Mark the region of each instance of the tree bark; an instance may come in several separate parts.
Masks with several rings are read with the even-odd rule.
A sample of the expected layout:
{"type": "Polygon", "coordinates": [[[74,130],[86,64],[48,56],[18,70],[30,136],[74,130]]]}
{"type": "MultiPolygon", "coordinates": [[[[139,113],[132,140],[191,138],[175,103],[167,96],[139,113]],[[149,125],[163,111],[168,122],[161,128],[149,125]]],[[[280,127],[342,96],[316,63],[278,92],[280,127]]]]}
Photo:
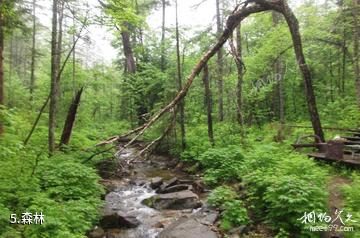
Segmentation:
{"type": "Polygon", "coordinates": [[[303,51],[301,38],[299,30],[299,24],[294,14],[287,4],[282,0],[280,5],[282,6],[278,10],[278,12],[281,12],[284,16],[288,25],[291,35],[294,47],[294,49],[298,65],[302,73],[305,85],[308,109],[310,116],[315,135],[316,135],[323,141],[325,141],[324,133],[322,129],[320,118],[318,112],[316,101],[315,93],[314,93],[312,77],[304,56],[303,51]]]}
{"type": "MultiPolygon", "coordinates": [[[[285,106],[284,85],[284,66],[280,56],[276,61],[274,65],[275,81],[276,79],[277,85],[277,92],[279,100],[279,115],[280,127],[278,132],[278,136],[277,136],[279,141],[282,141],[284,137],[283,130],[284,130],[285,118],[285,106]]],[[[272,14],[273,26],[276,27],[278,26],[281,20],[281,14],[273,11],[272,14]]]]}
{"type": "MultiPolygon", "coordinates": [[[[74,96],[76,95],[76,90],[75,86],[76,76],[76,47],[74,47],[74,49],[72,53],[72,88],[74,96]]],[[[72,44],[75,45],[76,37],[75,32],[74,30],[72,37],[72,44]]],[[[74,29],[76,29],[75,16],[76,15],[73,15],[73,20],[72,18],[73,24],[74,29]]],[[[75,12],[75,9],[72,10],[75,12]]]]}
{"type": "Polygon", "coordinates": [[[241,32],[241,24],[240,22],[236,29],[236,49],[232,37],[229,41],[231,52],[234,58],[236,65],[237,69],[237,73],[238,79],[237,77],[236,95],[237,117],[237,121],[242,128],[243,124],[243,101],[242,90],[244,73],[244,65],[242,59],[242,53],[241,32]]]}
{"type": "Polygon", "coordinates": [[[210,85],[209,80],[209,72],[207,64],[204,67],[203,71],[203,75],[202,79],[204,84],[205,95],[205,99],[207,114],[207,118],[208,134],[209,140],[212,146],[214,146],[215,145],[213,131],[212,112],[212,101],[210,85]]]}
{"type": "Polygon", "coordinates": [[[341,95],[346,95],[344,94],[345,90],[345,86],[346,70],[346,54],[347,50],[346,41],[346,36],[345,27],[343,30],[343,36],[341,50],[342,48],[342,67],[341,82],[342,86],[341,87],[341,95]]]}
{"type": "MultiPolygon", "coordinates": [[[[58,103],[60,90],[60,79],[61,75],[59,74],[60,70],[62,46],[63,24],[63,19],[64,1],[55,0],[56,10],[56,22],[52,21],[58,25],[55,30],[55,34],[56,40],[54,52],[55,56],[51,66],[51,94],[50,98],[49,119],[49,155],[51,156],[55,151],[55,133],[57,125],[57,121],[56,120],[58,103]],[[57,3],[61,3],[60,8],[59,9],[57,3]],[[54,66],[54,72],[52,71],[54,66]]],[[[53,47],[52,50],[53,52],[53,47]]]]}
{"type": "MultiPolygon", "coordinates": [[[[180,49],[179,29],[178,18],[178,9],[177,0],[175,0],[176,20],[176,44],[177,64],[177,78],[178,90],[181,91],[182,87],[182,72],[181,68],[180,49]]],[[[180,118],[181,138],[181,142],[182,150],[184,150],[186,146],[185,133],[185,103],[182,99],[179,103],[180,118]]]]}
{"type": "Polygon", "coordinates": [[[30,102],[32,102],[33,98],[33,93],[35,85],[35,63],[36,45],[36,0],[33,0],[33,15],[32,24],[33,22],[32,29],[32,40],[31,59],[31,67],[30,84],[30,102]]]}
{"type": "MultiPolygon", "coordinates": [[[[285,106],[284,89],[284,85],[283,87],[284,81],[284,66],[280,56],[276,61],[274,66],[275,74],[278,81],[278,85],[279,105],[279,115],[280,123],[283,124],[285,123],[285,106]]],[[[273,21],[274,27],[278,26],[278,23],[279,25],[281,19],[281,15],[277,12],[273,12],[273,21]]]]}
{"type": "Polygon", "coordinates": [[[66,145],[68,144],[70,140],[73,127],[75,121],[76,115],[80,102],[81,97],[83,90],[83,86],[76,94],[69,108],[66,120],[64,126],[60,142],[60,148],[62,145],[66,145]]]}
{"type": "Polygon", "coordinates": [[[359,8],[359,0],[353,0],[353,15],[354,45],[354,70],[355,86],[357,102],[360,111],[360,75],[359,56],[359,29],[358,20],[359,12],[358,14],[359,8]]]}
{"type": "Polygon", "coordinates": [[[162,0],[162,27],[161,44],[161,64],[160,62],[161,70],[164,71],[165,69],[165,22],[166,4],[166,0],[162,0]]]}
{"type": "MultiPolygon", "coordinates": [[[[130,40],[130,34],[129,29],[122,29],[121,32],[123,47],[125,58],[125,73],[129,73],[131,74],[136,72],[136,66],[135,62],[132,48],[130,40]]],[[[130,25],[126,23],[125,25],[128,27],[130,25]]]]}
{"type": "MultiPolygon", "coordinates": [[[[4,22],[2,10],[0,9],[0,110],[4,110],[1,107],[4,106],[4,76],[3,61],[4,43],[4,22]]],[[[0,135],[1,137],[4,131],[4,126],[0,120],[0,135]]],[[[3,0],[0,0],[0,5],[3,4],[3,0]]]]}
{"type": "MultiPolygon", "coordinates": [[[[64,8],[65,0],[56,0],[61,4],[59,9],[58,10],[58,32],[57,37],[58,35],[57,44],[57,58],[56,67],[57,67],[56,71],[59,72],[60,70],[61,65],[62,49],[63,28],[64,10],[64,8]]],[[[58,96],[59,96],[60,85],[59,84],[60,78],[57,77],[58,88],[59,88],[57,97],[58,96]]]]}
{"type": "MultiPolygon", "coordinates": [[[[223,101],[223,51],[221,47],[217,53],[217,75],[218,95],[218,117],[219,121],[223,121],[224,120],[223,101]]],[[[220,0],[216,0],[216,13],[217,31],[217,35],[219,38],[222,32],[222,25],[220,9],[220,0]]]]}
{"type": "Polygon", "coordinates": [[[53,154],[55,150],[55,140],[56,118],[56,113],[57,99],[58,89],[57,74],[58,74],[57,70],[58,54],[60,52],[57,52],[58,48],[57,44],[58,44],[58,16],[57,17],[58,5],[57,7],[58,2],[57,0],[53,0],[52,27],[51,53],[51,85],[50,98],[49,121],[49,128],[48,143],[49,155],[53,154]]]}

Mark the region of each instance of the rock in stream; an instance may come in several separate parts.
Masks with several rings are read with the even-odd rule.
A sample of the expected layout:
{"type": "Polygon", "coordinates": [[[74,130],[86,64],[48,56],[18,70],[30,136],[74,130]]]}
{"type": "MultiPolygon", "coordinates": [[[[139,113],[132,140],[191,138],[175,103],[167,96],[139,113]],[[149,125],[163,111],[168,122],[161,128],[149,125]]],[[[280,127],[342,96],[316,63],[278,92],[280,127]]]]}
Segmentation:
{"type": "Polygon", "coordinates": [[[196,194],[189,190],[184,190],[184,191],[162,194],[158,194],[144,200],[143,203],[150,207],[160,210],[169,209],[181,210],[186,209],[191,209],[198,208],[201,206],[201,202],[196,194]]]}
{"type": "Polygon", "coordinates": [[[201,223],[196,219],[194,218],[190,218],[182,217],[167,227],[159,234],[158,238],[218,238],[218,235],[208,227],[208,226],[201,223]]]}

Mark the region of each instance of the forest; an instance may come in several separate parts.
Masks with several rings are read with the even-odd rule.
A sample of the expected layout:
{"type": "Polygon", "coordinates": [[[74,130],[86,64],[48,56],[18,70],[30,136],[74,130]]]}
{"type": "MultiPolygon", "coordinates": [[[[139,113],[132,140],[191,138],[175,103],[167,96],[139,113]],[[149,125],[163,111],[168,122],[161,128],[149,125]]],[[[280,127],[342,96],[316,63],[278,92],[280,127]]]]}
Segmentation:
{"type": "Polygon", "coordinates": [[[0,0],[0,237],[7,238],[246,238],[321,238],[360,238],[360,0],[76,0],[0,0]]]}

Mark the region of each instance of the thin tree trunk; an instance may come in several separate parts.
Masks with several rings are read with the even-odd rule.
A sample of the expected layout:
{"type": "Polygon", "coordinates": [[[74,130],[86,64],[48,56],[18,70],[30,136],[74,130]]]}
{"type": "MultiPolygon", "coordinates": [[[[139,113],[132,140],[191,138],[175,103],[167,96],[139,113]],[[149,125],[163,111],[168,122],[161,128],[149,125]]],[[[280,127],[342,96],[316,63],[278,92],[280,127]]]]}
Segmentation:
{"type": "Polygon", "coordinates": [[[59,96],[60,90],[60,78],[61,76],[57,73],[61,71],[60,70],[61,57],[62,47],[63,23],[63,19],[64,1],[60,1],[61,6],[60,6],[59,10],[57,4],[55,4],[57,9],[56,14],[58,15],[58,19],[56,19],[58,25],[58,31],[56,28],[56,38],[55,51],[55,61],[53,66],[55,73],[52,72],[52,82],[54,79],[54,87],[52,84],[50,101],[49,118],[49,153],[50,157],[55,151],[55,133],[57,125],[56,119],[59,96]]]}
{"type": "Polygon", "coordinates": [[[165,69],[165,20],[166,4],[166,0],[162,0],[162,27],[161,44],[161,70],[164,71],[165,69]]]}
{"type": "Polygon", "coordinates": [[[36,45],[36,0],[33,0],[33,19],[32,24],[33,22],[32,37],[32,41],[31,60],[31,68],[30,85],[30,102],[32,102],[33,98],[33,93],[35,85],[35,63],[36,45]]]}
{"type": "Polygon", "coordinates": [[[244,122],[243,115],[243,101],[242,90],[243,84],[244,70],[244,66],[242,60],[242,53],[241,32],[241,24],[240,22],[238,26],[236,29],[236,38],[237,46],[236,50],[237,51],[233,50],[235,55],[236,52],[235,59],[238,75],[236,91],[236,95],[237,99],[236,98],[237,106],[237,119],[240,126],[242,127],[244,122]]]}
{"type": "Polygon", "coordinates": [[[346,42],[345,27],[343,30],[343,34],[342,51],[342,73],[341,77],[342,89],[341,88],[342,95],[346,95],[344,94],[345,90],[345,86],[346,70],[346,42]]]}
{"type": "Polygon", "coordinates": [[[9,69],[8,78],[9,84],[12,80],[13,72],[13,61],[14,57],[13,44],[14,41],[13,32],[11,32],[10,41],[9,58],[9,69]]]}
{"type": "Polygon", "coordinates": [[[332,53],[331,49],[330,48],[329,53],[329,58],[330,60],[329,65],[330,81],[330,98],[333,103],[335,98],[334,95],[334,79],[335,77],[333,71],[332,53]]]}
{"type": "MultiPolygon", "coordinates": [[[[219,121],[223,121],[224,119],[223,104],[223,51],[221,47],[220,49],[217,53],[217,75],[218,95],[218,115],[219,121]]],[[[216,0],[216,11],[217,31],[217,35],[219,38],[222,32],[222,24],[220,10],[220,0],[216,0]]]]}
{"type": "MultiPolygon", "coordinates": [[[[75,96],[76,92],[75,84],[76,70],[76,47],[74,47],[74,49],[72,53],[72,88],[74,96],[75,96]]],[[[77,45],[75,43],[76,39],[75,34],[75,30],[72,36],[72,39],[73,45],[77,45]]],[[[75,21],[75,16],[73,16],[73,24],[74,30],[76,26],[75,21]]],[[[75,9],[74,10],[75,12],[75,9]]]]}
{"type": "Polygon", "coordinates": [[[83,90],[83,86],[76,94],[69,108],[66,120],[64,126],[60,142],[60,148],[62,145],[66,145],[68,144],[70,140],[73,127],[75,121],[76,115],[80,101],[83,90]]]}
{"type": "MultiPolygon", "coordinates": [[[[179,91],[181,91],[182,87],[182,75],[181,68],[180,49],[179,35],[178,16],[178,9],[177,0],[175,0],[176,20],[176,43],[177,63],[177,82],[179,91]]],[[[182,99],[179,103],[180,119],[181,137],[181,141],[182,149],[184,150],[186,146],[185,135],[185,103],[182,99]]]]}
{"type": "MultiPolygon", "coordinates": [[[[280,142],[284,139],[284,133],[283,135],[285,120],[285,107],[284,86],[284,66],[280,56],[276,61],[274,65],[275,76],[275,80],[278,82],[277,87],[279,102],[279,114],[280,126],[277,137],[280,142]]],[[[278,26],[281,20],[281,14],[273,11],[272,14],[273,26],[276,27],[278,26]]]]}
{"type": "MultiPolygon", "coordinates": [[[[60,9],[58,9],[58,28],[57,51],[57,63],[56,61],[57,72],[61,71],[60,70],[61,65],[62,49],[63,28],[64,10],[64,8],[65,0],[58,0],[59,3],[60,1],[60,9]]],[[[59,90],[60,90],[60,86],[59,84],[60,78],[57,78],[57,81],[59,90]]],[[[58,97],[60,92],[58,90],[58,97]]]]}
{"type": "Polygon", "coordinates": [[[203,71],[203,75],[202,79],[204,84],[205,94],[205,101],[207,113],[207,118],[208,134],[209,140],[212,146],[214,146],[215,145],[213,131],[212,112],[212,102],[210,85],[209,80],[209,72],[207,64],[204,67],[203,71]]]}
{"type": "MultiPolygon", "coordinates": [[[[0,9],[0,110],[2,110],[2,108],[1,107],[4,106],[4,77],[3,60],[4,42],[4,24],[2,10],[0,9]]],[[[1,137],[4,131],[4,127],[1,121],[0,122],[0,135],[1,137]]],[[[3,0],[0,0],[0,5],[3,4],[3,0]]]]}
{"type": "Polygon", "coordinates": [[[358,14],[359,8],[359,0],[353,0],[353,18],[354,38],[354,70],[355,86],[357,101],[358,106],[360,111],[360,76],[359,57],[359,29],[358,20],[359,12],[358,14]]]}
{"type": "MultiPolygon", "coordinates": [[[[285,106],[284,89],[284,85],[283,87],[284,81],[284,67],[280,56],[275,63],[275,74],[277,78],[279,87],[278,86],[279,104],[279,115],[280,123],[283,124],[285,123],[285,106]]],[[[277,26],[279,24],[281,17],[281,16],[279,13],[273,12],[273,20],[274,26],[277,26]]]]}
{"type": "Polygon", "coordinates": [[[51,52],[51,85],[50,98],[49,121],[49,135],[48,137],[49,155],[53,154],[55,150],[55,139],[56,119],[56,115],[57,97],[58,91],[57,74],[58,74],[57,70],[58,54],[60,52],[57,52],[58,48],[57,44],[58,36],[57,23],[58,25],[57,6],[57,0],[53,0],[53,10],[52,29],[51,52]]]}
{"type": "Polygon", "coordinates": [[[298,65],[302,73],[305,85],[308,109],[310,116],[315,135],[316,135],[323,141],[325,141],[324,133],[321,124],[320,118],[318,112],[316,101],[315,93],[314,93],[312,77],[308,66],[305,59],[303,52],[301,37],[299,29],[299,24],[297,19],[292,11],[287,4],[283,1],[281,1],[282,5],[279,10],[284,16],[289,27],[292,38],[295,53],[298,65]]]}

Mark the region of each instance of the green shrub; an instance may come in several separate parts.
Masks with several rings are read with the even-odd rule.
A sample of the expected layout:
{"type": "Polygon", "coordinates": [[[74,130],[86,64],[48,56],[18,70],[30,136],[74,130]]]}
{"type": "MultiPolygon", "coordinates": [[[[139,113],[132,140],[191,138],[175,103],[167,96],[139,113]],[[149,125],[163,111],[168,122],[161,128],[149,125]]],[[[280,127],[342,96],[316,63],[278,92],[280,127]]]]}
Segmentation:
{"type": "MultiPolygon", "coordinates": [[[[354,227],[355,232],[360,230],[360,223],[359,225],[360,217],[360,192],[359,194],[360,188],[360,177],[359,173],[354,173],[352,176],[352,183],[348,185],[345,185],[342,190],[343,190],[345,199],[345,208],[344,213],[346,214],[348,213],[352,215],[351,220],[354,220],[346,223],[345,225],[354,227]]],[[[358,238],[360,237],[360,233],[350,232],[346,234],[351,238],[358,238]]]]}
{"type": "Polygon", "coordinates": [[[221,224],[223,229],[228,230],[229,226],[228,226],[230,223],[231,227],[242,225],[246,225],[249,223],[249,219],[246,208],[244,206],[243,202],[240,200],[233,200],[231,201],[226,201],[224,205],[225,209],[221,216],[222,216],[222,222],[221,224]]]}
{"type": "Polygon", "coordinates": [[[229,147],[211,149],[205,152],[198,157],[198,160],[203,168],[205,169],[205,176],[204,181],[209,185],[215,185],[221,182],[227,182],[233,180],[241,180],[241,172],[240,168],[241,162],[245,159],[241,151],[238,147],[234,146],[227,146],[229,147]]]}
{"type": "Polygon", "coordinates": [[[188,129],[186,141],[187,146],[186,148],[180,155],[181,160],[188,162],[196,162],[196,158],[197,158],[203,153],[207,151],[211,146],[207,134],[207,125],[203,124],[201,124],[196,126],[192,126],[191,129],[188,129]]]}
{"type": "Polygon", "coordinates": [[[220,186],[213,190],[208,198],[208,204],[214,207],[220,207],[224,210],[221,215],[221,226],[223,230],[228,230],[235,226],[240,225],[245,225],[249,223],[249,219],[247,213],[247,211],[242,201],[237,199],[237,195],[235,191],[233,191],[231,187],[227,186],[220,186]]]}
{"type": "Polygon", "coordinates": [[[326,211],[326,194],[322,188],[310,183],[305,179],[292,175],[285,175],[281,176],[275,176],[269,179],[270,183],[263,197],[264,201],[267,205],[268,211],[267,216],[267,220],[276,227],[280,227],[290,231],[299,231],[304,226],[299,219],[306,212],[316,211],[321,212],[326,211]]]}
{"type": "Polygon", "coordinates": [[[218,207],[227,202],[233,200],[237,197],[237,195],[230,187],[226,186],[221,186],[216,188],[211,192],[211,193],[208,198],[208,204],[215,207],[218,207]]]}
{"type": "MultiPolygon", "coordinates": [[[[253,168],[252,172],[247,173],[244,178],[247,189],[248,201],[257,219],[266,221],[271,224],[274,228],[279,229],[281,228],[288,232],[292,232],[299,233],[306,232],[303,225],[299,219],[305,212],[318,211],[326,211],[326,205],[327,195],[326,191],[327,171],[319,167],[311,160],[305,157],[286,151],[277,151],[269,151],[272,166],[253,168]]],[[[247,172],[252,170],[247,163],[247,172]]]]}
{"type": "Polygon", "coordinates": [[[82,198],[91,197],[100,197],[102,190],[98,183],[99,177],[94,169],[86,166],[75,161],[70,156],[62,155],[58,155],[40,162],[37,176],[39,179],[42,190],[46,191],[50,198],[59,201],[77,200],[82,198]]]}

